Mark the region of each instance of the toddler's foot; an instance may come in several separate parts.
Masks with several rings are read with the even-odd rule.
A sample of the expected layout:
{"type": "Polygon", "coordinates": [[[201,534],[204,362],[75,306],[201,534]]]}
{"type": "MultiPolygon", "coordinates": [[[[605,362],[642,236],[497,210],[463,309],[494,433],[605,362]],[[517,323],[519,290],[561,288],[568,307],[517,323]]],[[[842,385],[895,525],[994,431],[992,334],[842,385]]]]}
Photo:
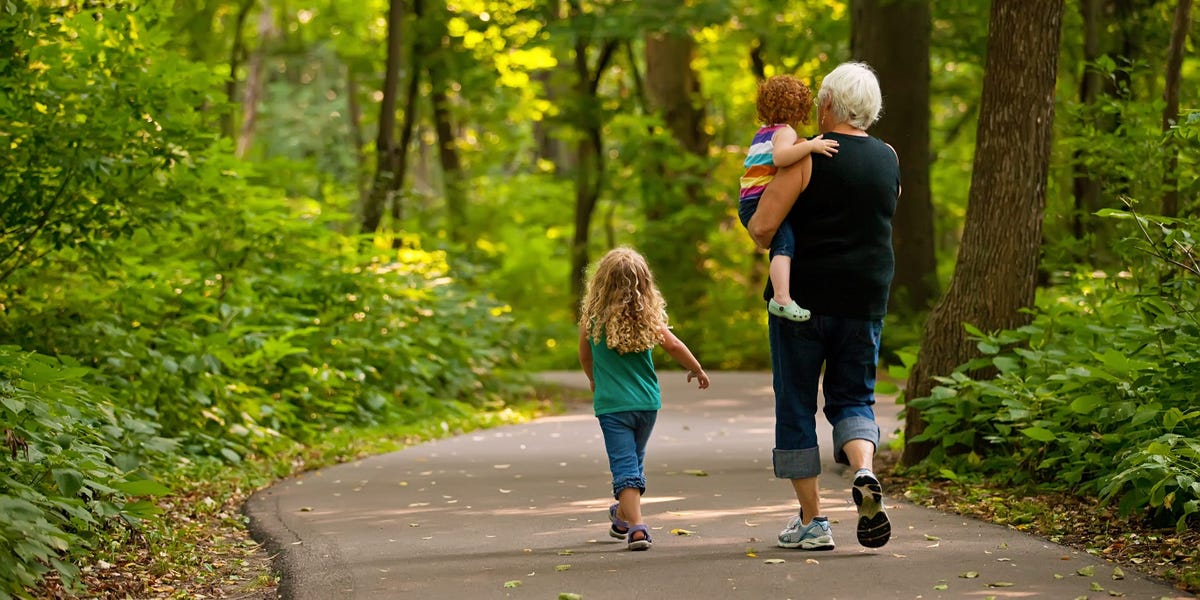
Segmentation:
{"type": "Polygon", "coordinates": [[[808,320],[812,317],[810,311],[799,306],[794,300],[785,305],[781,305],[772,298],[768,304],[768,313],[797,322],[803,322],[808,320]]]}
{"type": "Polygon", "coordinates": [[[611,524],[609,533],[611,537],[618,539],[624,540],[629,530],[629,524],[617,516],[617,512],[619,507],[619,503],[615,503],[610,506],[609,512],[609,516],[611,524]]]}
{"type": "Polygon", "coordinates": [[[628,542],[627,546],[629,550],[634,551],[648,550],[653,546],[646,526],[642,524],[630,526],[628,537],[628,542]]]}

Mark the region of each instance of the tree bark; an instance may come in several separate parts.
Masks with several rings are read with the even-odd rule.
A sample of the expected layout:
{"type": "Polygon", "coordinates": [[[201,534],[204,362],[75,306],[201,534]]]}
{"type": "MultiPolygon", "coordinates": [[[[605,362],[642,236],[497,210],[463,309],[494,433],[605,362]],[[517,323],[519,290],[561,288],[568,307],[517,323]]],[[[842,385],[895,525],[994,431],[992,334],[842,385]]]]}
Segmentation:
{"type": "MultiPolygon", "coordinates": [[[[686,33],[650,33],[645,36],[645,95],[648,110],[661,116],[671,139],[662,139],[638,162],[643,166],[642,182],[645,223],[642,231],[640,248],[650,264],[660,273],[658,280],[664,294],[673,305],[673,318],[680,323],[694,322],[702,308],[711,277],[704,265],[706,255],[700,250],[718,215],[710,214],[711,199],[705,189],[709,136],[705,130],[706,116],[700,89],[700,80],[692,66],[695,50],[694,40],[686,33]]],[[[688,335],[697,345],[702,344],[703,328],[697,328],[688,335]]]]}
{"type": "Polygon", "coordinates": [[[268,48],[276,33],[271,7],[271,0],[261,0],[261,11],[257,30],[259,45],[252,54],[248,66],[248,74],[243,99],[243,118],[236,145],[235,155],[239,158],[245,157],[253,142],[258,116],[258,106],[263,97],[265,86],[265,62],[268,48]]]}
{"type": "MultiPolygon", "coordinates": [[[[927,397],[935,384],[934,377],[945,376],[978,354],[974,342],[968,339],[962,325],[966,322],[986,331],[1016,328],[1027,323],[1030,317],[1020,311],[1034,304],[1051,145],[1058,52],[1064,6],[1062,0],[993,0],[975,157],[965,225],[957,263],[947,294],[935,307],[926,325],[919,357],[906,385],[906,397],[912,399],[927,397]]],[[[910,406],[906,412],[906,444],[901,462],[911,466],[928,456],[931,444],[910,441],[925,430],[921,413],[910,406]]]]}
{"type": "MultiPolygon", "coordinates": [[[[1175,11],[1167,63],[1164,94],[1165,103],[1162,122],[1162,128],[1165,133],[1175,126],[1178,120],[1182,62],[1186,41],[1191,23],[1191,12],[1192,0],[1178,0],[1175,11]]],[[[1166,147],[1167,156],[1164,185],[1165,189],[1162,201],[1162,215],[1175,218],[1179,213],[1178,201],[1178,145],[1173,139],[1166,147]]]]}
{"type": "MultiPolygon", "coordinates": [[[[1103,75],[1093,64],[1102,56],[1101,35],[1105,22],[1103,17],[1105,0],[1082,0],[1081,6],[1084,40],[1083,47],[1084,71],[1080,81],[1079,100],[1085,107],[1095,103],[1103,86],[1103,75]]],[[[1085,162],[1087,151],[1081,148],[1074,151],[1073,159],[1073,179],[1074,213],[1072,217],[1072,231],[1076,240],[1082,240],[1091,230],[1091,215],[1099,208],[1100,184],[1092,175],[1085,162]]]]}
{"type": "MultiPolygon", "coordinates": [[[[602,191],[605,170],[602,105],[597,97],[599,81],[618,46],[616,40],[607,40],[599,50],[595,67],[589,66],[588,55],[591,44],[589,36],[582,32],[576,34],[573,62],[576,81],[575,92],[579,109],[573,120],[584,135],[576,144],[575,163],[575,209],[574,232],[572,241],[570,283],[573,299],[580,298],[585,287],[586,270],[589,262],[590,225],[602,191]]],[[[572,19],[582,15],[578,2],[572,1],[570,5],[572,19]]],[[[574,311],[578,314],[578,301],[573,301],[574,311]]]]}
{"type": "Polygon", "coordinates": [[[441,42],[446,36],[445,10],[443,6],[429,14],[422,12],[420,20],[433,19],[432,23],[421,28],[432,33],[428,39],[431,43],[427,44],[423,41],[421,47],[429,57],[424,69],[431,89],[430,97],[435,130],[438,141],[438,154],[442,175],[447,213],[446,231],[451,241],[460,242],[466,238],[466,205],[462,184],[464,177],[449,103],[448,86],[448,62],[445,57],[450,50],[441,46],[441,42]]]}
{"type": "Polygon", "coordinates": [[[385,78],[383,87],[378,130],[376,140],[376,172],[371,191],[362,209],[362,233],[373,233],[378,230],[386,205],[398,187],[396,180],[398,173],[394,135],[396,126],[396,108],[399,80],[399,72],[402,56],[403,0],[390,0],[388,15],[387,54],[385,66],[385,78]]]}
{"type": "MultiPolygon", "coordinates": [[[[239,7],[235,20],[233,30],[234,36],[229,57],[229,75],[225,85],[226,91],[226,97],[230,105],[234,106],[237,102],[238,72],[241,61],[245,53],[245,37],[243,31],[244,25],[250,10],[254,4],[254,0],[243,0],[239,7]]],[[[221,122],[222,138],[233,138],[236,127],[234,113],[231,109],[222,113],[221,122]]]]}
{"type": "Polygon", "coordinates": [[[900,161],[902,193],[893,222],[893,240],[896,262],[889,309],[909,313],[926,311],[938,295],[933,208],[930,187],[930,63],[931,13],[929,0],[852,0],[851,5],[851,53],[855,59],[868,63],[876,70],[885,99],[881,120],[871,129],[871,134],[894,146],[900,161]]]}

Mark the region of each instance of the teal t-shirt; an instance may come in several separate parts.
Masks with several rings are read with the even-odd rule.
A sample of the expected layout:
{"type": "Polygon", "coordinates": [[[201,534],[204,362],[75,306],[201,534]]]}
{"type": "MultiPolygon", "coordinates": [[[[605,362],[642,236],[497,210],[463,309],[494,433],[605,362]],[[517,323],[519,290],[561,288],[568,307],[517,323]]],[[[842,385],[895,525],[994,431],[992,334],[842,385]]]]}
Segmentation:
{"type": "Polygon", "coordinates": [[[650,349],[640,352],[622,354],[610,348],[603,338],[598,342],[589,339],[593,357],[593,377],[595,385],[593,400],[595,414],[599,415],[627,411],[640,411],[659,410],[661,406],[661,395],[650,349]]]}

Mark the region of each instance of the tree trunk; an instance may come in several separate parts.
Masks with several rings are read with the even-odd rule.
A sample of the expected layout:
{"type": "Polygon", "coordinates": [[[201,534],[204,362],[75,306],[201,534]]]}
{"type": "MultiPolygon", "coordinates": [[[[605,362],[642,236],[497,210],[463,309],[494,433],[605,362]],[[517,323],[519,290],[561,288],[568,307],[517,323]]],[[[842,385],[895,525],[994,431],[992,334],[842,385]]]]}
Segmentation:
{"type": "Polygon", "coordinates": [[[870,132],[894,147],[900,160],[902,193],[893,222],[893,240],[896,262],[889,309],[909,313],[928,310],[938,293],[933,209],[930,187],[930,58],[931,14],[929,0],[853,0],[851,4],[851,52],[855,59],[867,62],[876,70],[885,99],[882,117],[870,132]]]}
{"type": "Polygon", "coordinates": [[[423,26],[421,30],[432,32],[428,38],[423,37],[421,47],[430,59],[425,64],[425,70],[431,90],[430,96],[435,130],[438,141],[438,155],[441,168],[447,212],[446,230],[451,241],[460,242],[466,239],[466,206],[463,183],[464,177],[459,154],[456,146],[457,142],[449,104],[448,85],[448,66],[447,55],[451,50],[442,46],[442,41],[446,36],[445,7],[441,6],[430,14],[423,12],[419,17],[423,21],[427,18],[435,20],[429,25],[423,26]]]}
{"type": "MultiPolygon", "coordinates": [[[[934,377],[944,376],[977,355],[974,342],[968,340],[962,324],[969,323],[985,331],[1015,328],[1027,323],[1030,317],[1020,311],[1034,304],[1051,143],[1058,53],[1064,0],[992,0],[987,59],[968,207],[958,260],[947,294],[935,307],[926,325],[919,356],[906,386],[906,398],[914,399],[928,396],[935,384],[934,377]]],[[[910,406],[906,413],[906,443],[902,463],[912,465],[927,457],[932,444],[910,442],[925,429],[921,414],[910,406]]]]}
{"type": "Polygon", "coordinates": [[[248,73],[243,100],[243,118],[237,141],[235,155],[240,158],[245,157],[253,142],[258,116],[258,106],[262,99],[265,87],[265,64],[268,47],[276,32],[271,9],[271,0],[261,0],[262,5],[257,32],[259,45],[252,54],[248,66],[248,73]]]}
{"type": "MultiPolygon", "coordinates": [[[[1094,104],[1099,96],[1103,83],[1103,75],[1093,64],[1102,56],[1101,36],[1105,23],[1103,16],[1105,0],[1082,0],[1081,5],[1084,32],[1083,57],[1085,64],[1080,83],[1079,100],[1086,107],[1094,104]]],[[[1092,213],[1099,209],[1100,193],[1100,183],[1091,176],[1091,171],[1085,163],[1086,151],[1081,148],[1074,151],[1073,159],[1073,179],[1074,213],[1072,217],[1072,227],[1073,235],[1076,240],[1082,240],[1091,230],[1092,213]]]]}
{"type": "MultiPolygon", "coordinates": [[[[642,182],[645,223],[642,231],[640,248],[650,264],[660,275],[658,280],[664,294],[674,307],[672,311],[675,321],[681,323],[694,322],[701,311],[711,277],[704,265],[706,254],[699,251],[718,217],[710,212],[711,198],[706,192],[709,138],[705,130],[706,117],[698,77],[692,66],[695,49],[694,40],[686,33],[650,33],[645,36],[645,97],[649,110],[660,115],[671,137],[660,141],[639,161],[643,166],[642,182]]],[[[702,327],[689,332],[689,338],[701,345],[702,327]]]]}
{"type": "MultiPolygon", "coordinates": [[[[229,76],[226,82],[226,97],[231,106],[237,104],[238,72],[241,61],[245,53],[245,37],[243,31],[245,22],[251,9],[254,4],[254,0],[243,0],[238,10],[233,27],[233,40],[228,61],[229,65],[229,76]]],[[[222,113],[221,122],[222,138],[233,138],[236,127],[234,113],[231,109],[222,113]]]]}
{"type": "MultiPolygon", "coordinates": [[[[589,247],[591,221],[601,194],[605,171],[602,107],[597,95],[600,79],[617,47],[617,42],[608,39],[600,50],[595,68],[588,65],[588,54],[590,43],[586,35],[580,34],[575,42],[573,62],[576,79],[576,92],[579,114],[574,115],[574,121],[584,134],[576,145],[575,197],[575,219],[571,253],[571,265],[570,282],[573,299],[580,298],[585,288],[586,269],[589,263],[589,247]]],[[[577,2],[571,2],[571,17],[577,17],[582,13],[577,2]]],[[[573,300],[574,311],[578,314],[578,302],[573,300]]]]}
{"type": "MultiPolygon", "coordinates": [[[[1162,126],[1164,133],[1169,131],[1176,124],[1179,114],[1179,103],[1181,76],[1181,69],[1186,40],[1191,22],[1191,10],[1192,0],[1178,0],[1175,12],[1166,70],[1166,82],[1164,91],[1165,105],[1163,113],[1162,126]]],[[[1166,149],[1167,158],[1164,184],[1165,188],[1162,204],[1162,215],[1175,218],[1178,214],[1178,143],[1172,138],[1166,149]]]]}
{"type": "Polygon", "coordinates": [[[362,209],[362,233],[374,233],[379,227],[386,205],[397,188],[396,181],[398,169],[395,146],[396,110],[400,66],[402,55],[403,0],[390,0],[388,16],[387,52],[385,67],[385,76],[376,143],[376,172],[371,191],[362,209]]]}

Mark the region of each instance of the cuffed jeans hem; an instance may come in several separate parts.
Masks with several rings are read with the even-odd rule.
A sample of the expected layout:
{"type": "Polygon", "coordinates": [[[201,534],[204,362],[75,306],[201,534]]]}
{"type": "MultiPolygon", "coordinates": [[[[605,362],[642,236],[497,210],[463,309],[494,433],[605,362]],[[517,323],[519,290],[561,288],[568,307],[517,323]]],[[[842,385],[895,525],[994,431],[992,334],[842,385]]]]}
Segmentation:
{"type": "Polygon", "coordinates": [[[804,479],[818,476],[821,472],[821,466],[819,448],[815,447],[804,449],[784,449],[774,448],[773,453],[773,461],[775,477],[781,479],[804,479]]]}
{"type": "Polygon", "coordinates": [[[871,442],[878,449],[880,437],[880,430],[874,420],[862,417],[848,417],[834,425],[833,431],[834,449],[834,458],[838,464],[849,465],[849,460],[843,449],[844,444],[852,440],[861,439],[871,442]]]}
{"type": "Polygon", "coordinates": [[[614,499],[618,498],[621,491],[628,488],[637,488],[640,494],[644,495],[646,483],[644,478],[627,477],[613,482],[613,495],[614,499]]]}

